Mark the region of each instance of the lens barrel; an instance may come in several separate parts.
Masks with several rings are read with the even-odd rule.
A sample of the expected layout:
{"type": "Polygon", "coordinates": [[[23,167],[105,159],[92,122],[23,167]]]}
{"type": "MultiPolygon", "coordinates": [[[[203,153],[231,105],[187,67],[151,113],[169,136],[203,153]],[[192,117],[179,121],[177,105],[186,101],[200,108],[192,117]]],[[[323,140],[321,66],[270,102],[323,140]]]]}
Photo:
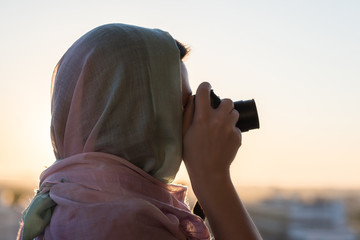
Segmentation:
{"type": "MultiPolygon", "coordinates": [[[[234,102],[234,109],[238,111],[239,113],[239,119],[236,125],[241,131],[242,132],[246,132],[253,129],[257,129],[260,127],[257,109],[256,106],[255,101],[256,100],[253,99],[249,100],[242,100],[234,102]]],[[[211,104],[212,108],[217,108],[221,102],[220,98],[211,90],[210,94],[211,104]]]]}
{"type": "Polygon", "coordinates": [[[250,99],[252,100],[247,100],[234,102],[234,109],[236,109],[239,113],[239,119],[236,125],[241,131],[242,132],[246,132],[253,129],[257,129],[260,127],[257,110],[256,105],[254,99],[250,99]]]}

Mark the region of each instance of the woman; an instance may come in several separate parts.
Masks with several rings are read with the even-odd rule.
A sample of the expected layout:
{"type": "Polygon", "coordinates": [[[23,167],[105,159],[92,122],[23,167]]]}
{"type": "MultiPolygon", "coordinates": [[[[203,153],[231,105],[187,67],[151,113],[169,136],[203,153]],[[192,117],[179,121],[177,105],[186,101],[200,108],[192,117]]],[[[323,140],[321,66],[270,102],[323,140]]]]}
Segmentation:
{"type": "Polygon", "coordinates": [[[190,175],[193,187],[207,215],[216,237],[223,239],[240,235],[245,239],[255,239],[257,232],[233,189],[228,173],[228,168],[240,145],[241,133],[235,126],[238,116],[230,100],[224,100],[217,110],[210,109],[209,97],[210,85],[206,83],[199,86],[195,112],[185,66],[180,59],[179,45],[168,33],[158,30],[120,24],[111,24],[96,28],[83,36],[66,52],[56,67],[53,75],[51,136],[57,161],[42,173],[38,193],[23,215],[23,225],[19,235],[20,239],[105,239],[209,239],[209,233],[201,218],[192,214],[184,202],[186,187],[168,184],[174,179],[183,157],[190,175]],[[228,204],[235,204],[240,217],[229,216],[216,194],[222,194],[227,197],[228,204]],[[214,142],[215,138],[228,142],[225,147],[214,142]],[[227,191],[214,194],[212,188],[222,191],[219,185],[227,191]],[[233,224],[243,232],[233,232],[233,224]]]}

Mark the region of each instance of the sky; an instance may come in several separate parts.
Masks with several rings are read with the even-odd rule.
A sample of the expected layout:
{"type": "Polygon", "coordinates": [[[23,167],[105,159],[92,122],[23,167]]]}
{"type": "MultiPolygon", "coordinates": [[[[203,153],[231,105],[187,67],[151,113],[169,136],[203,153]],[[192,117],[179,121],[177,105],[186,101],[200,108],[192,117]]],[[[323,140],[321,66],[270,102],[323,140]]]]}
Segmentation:
{"type": "MultiPolygon", "coordinates": [[[[243,143],[230,170],[235,185],[255,186],[360,188],[360,126],[360,6],[360,2],[355,0],[334,1],[330,0],[310,0],[278,1],[256,0],[252,1],[232,0],[217,1],[211,0],[196,0],[170,1],[166,0],[102,1],[5,1],[0,2],[0,156],[0,180],[25,185],[36,185],[40,173],[54,161],[50,138],[50,85],[53,68],[71,44],[88,31],[100,25],[116,22],[166,30],[174,37],[191,47],[191,53],[186,62],[193,92],[202,81],[209,81],[217,95],[235,100],[255,99],[260,119],[260,129],[243,133],[243,143]]],[[[177,179],[181,181],[187,178],[183,166],[177,179]]]]}

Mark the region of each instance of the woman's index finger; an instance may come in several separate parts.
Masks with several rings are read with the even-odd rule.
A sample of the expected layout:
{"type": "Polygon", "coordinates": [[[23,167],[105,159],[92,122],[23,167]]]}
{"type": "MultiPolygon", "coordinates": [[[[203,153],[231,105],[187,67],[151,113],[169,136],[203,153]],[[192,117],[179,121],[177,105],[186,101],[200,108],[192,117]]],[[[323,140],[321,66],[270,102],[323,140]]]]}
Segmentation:
{"type": "MultiPolygon", "coordinates": [[[[211,106],[210,99],[210,95],[211,85],[207,82],[202,82],[197,89],[196,93],[195,104],[196,109],[202,111],[202,109],[205,109],[210,107],[211,106]]],[[[195,111],[196,113],[196,110],[195,111]]]]}

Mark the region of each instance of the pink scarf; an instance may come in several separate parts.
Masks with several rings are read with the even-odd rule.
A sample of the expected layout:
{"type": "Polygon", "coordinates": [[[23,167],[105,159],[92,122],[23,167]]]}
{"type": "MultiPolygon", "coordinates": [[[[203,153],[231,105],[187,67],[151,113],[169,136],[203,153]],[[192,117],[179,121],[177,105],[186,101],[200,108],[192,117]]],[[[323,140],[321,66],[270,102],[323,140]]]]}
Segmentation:
{"type": "Polygon", "coordinates": [[[105,153],[93,152],[75,155],[63,161],[59,161],[43,172],[41,176],[41,186],[49,189],[51,198],[57,205],[53,213],[51,221],[44,234],[45,239],[154,239],[209,239],[209,234],[201,218],[192,214],[185,203],[186,188],[182,186],[165,184],[149,175],[124,159],[105,153]]]}

